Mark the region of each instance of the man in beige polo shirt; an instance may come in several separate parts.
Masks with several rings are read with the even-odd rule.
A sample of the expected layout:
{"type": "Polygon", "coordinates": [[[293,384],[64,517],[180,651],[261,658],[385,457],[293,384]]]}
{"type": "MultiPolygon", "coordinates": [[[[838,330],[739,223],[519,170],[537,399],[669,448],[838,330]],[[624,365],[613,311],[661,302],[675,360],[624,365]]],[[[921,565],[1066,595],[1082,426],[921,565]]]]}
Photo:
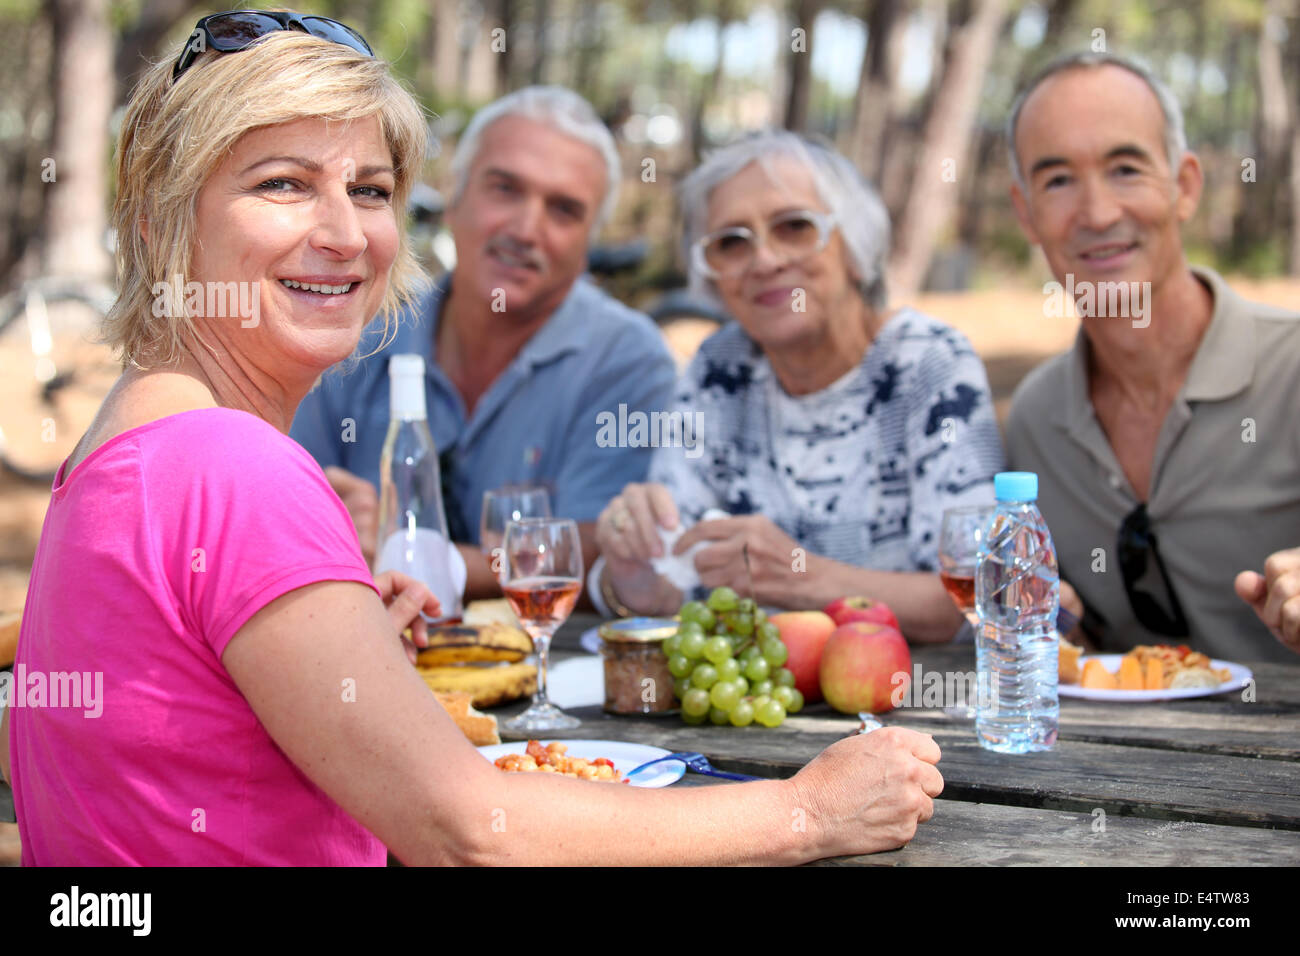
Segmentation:
{"type": "Polygon", "coordinates": [[[1267,603],[1264,583],[1244,576],[1238,598],[1233,580],[1243,569],[1263,569],[1268,556],[1300,542],[1300,314],[1247,302],[1210,270],[1187,265],[1179,230],[1195,211],[1203,188],[1200,163],[1186,148],[1178,103],[1143,67],[1109,55],[1084,54],[1056,61],[1031,83],[1013,108],[1008,133],[1015,182],[1011,198],[1029,240],[1041,246],[1057,282],[1045,287],[1045,309],[1057,308],[1062,295],[1073,296],[1082,326],[1073,349],[1035,369],[1017,389],[1005,428],[1011,467],[1040,473],[1040,506],[1051,528],[1062,572],[1083,601],[1085,634],[1104,651],[1121,651],[1142,643],[1185,643],[1218,659],[1296,661],[1293,654],[1251,608],[1267,603]]]}

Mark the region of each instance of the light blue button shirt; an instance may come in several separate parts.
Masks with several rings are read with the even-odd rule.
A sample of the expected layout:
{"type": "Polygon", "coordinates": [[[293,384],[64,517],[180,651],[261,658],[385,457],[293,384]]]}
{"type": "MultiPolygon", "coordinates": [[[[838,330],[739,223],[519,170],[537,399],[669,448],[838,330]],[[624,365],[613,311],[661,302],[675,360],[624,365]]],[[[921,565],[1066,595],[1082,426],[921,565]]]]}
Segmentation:
{"type": "MultiPolygon", "coordinates": [[[[542,485],[550,490],[554,515],[591,522],[626,483],[646,479],[653,447],[620,447],[600,440],[599,415],[619,415],[619,406],[648,413],[662,410],[671,398],[676,366],[660,333],[650,319],[613,299],[582,278],[550,319],[534,334],[467,415],[463,399],[435,359],[437,327],[450,282],[444,278],[400,318],[393,342],[353,366],[332,368],[299,407],[290,434],[324,466],[338,465],[378,485],[380,456],[390,417],[388,359],[393,354],[412,353],[424,356],[428,421],[442,463],[449,529],[456,540],[477,543],[483,492],[511,483],[542,485]]],[[[382,341],[380,321],[364,334],[357,354],[365,355],[382,341]]]]}

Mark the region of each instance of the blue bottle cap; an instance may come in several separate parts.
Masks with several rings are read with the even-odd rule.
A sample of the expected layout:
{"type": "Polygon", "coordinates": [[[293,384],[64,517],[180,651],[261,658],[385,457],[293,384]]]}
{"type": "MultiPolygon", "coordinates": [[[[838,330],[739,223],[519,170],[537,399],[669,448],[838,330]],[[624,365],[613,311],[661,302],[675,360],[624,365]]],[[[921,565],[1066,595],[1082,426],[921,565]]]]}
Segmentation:
{"type": "Polygon", "coordinates": [[[995,475],[994,484],[995,496],[998,501],[1036,501],[1038,494],[1038,477],[1036,473],[1030,472],[1002,472],[995,475]]]}

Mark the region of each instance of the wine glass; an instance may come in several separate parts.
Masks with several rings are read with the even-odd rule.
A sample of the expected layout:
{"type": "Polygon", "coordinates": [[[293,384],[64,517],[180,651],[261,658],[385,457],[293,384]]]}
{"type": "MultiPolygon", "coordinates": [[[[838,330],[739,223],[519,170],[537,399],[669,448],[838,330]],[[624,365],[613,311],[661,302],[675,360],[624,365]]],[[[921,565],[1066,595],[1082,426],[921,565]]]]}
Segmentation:
{"type": "MultiPolygon", "coordinates": [[[[942,519],[939,544],[940,577],[945,589],[969,623],[973,631],[977,632],[979,624],[975,603],[975,578],[978,553],[995,510],[992,505],[945,509],[942,519]]],[[[944,708],[947,715],[961,719],[975,719],[976,709],[968,699],[944,708]]]]}
{"type": "Polygon", "coordinates": [[[507,523],[502,546],[500,580],[502,588],[522,626],[532,638],[538,655],[538,688],[531,705],[524,712],[502,725],[506,731],[519,736],[577,728],[581,721],[564,713],[548,701],[546,691],[547,667],[549,644],[555,631],[571,613],[579,596],[583,575],[582,547],[576,522],[569,519],[542,517],[521,519],[507,523]]]}
{"type": "Polygon", "coordinates": [[[480,548],[493,574],[500,574],[499,551],[501,547],[506,526],[509,522],[531,517],[551,517],[550,499],[546,488],[522,485],[508,484],[496,489],[484,492],[480,522],[480,548]]]}

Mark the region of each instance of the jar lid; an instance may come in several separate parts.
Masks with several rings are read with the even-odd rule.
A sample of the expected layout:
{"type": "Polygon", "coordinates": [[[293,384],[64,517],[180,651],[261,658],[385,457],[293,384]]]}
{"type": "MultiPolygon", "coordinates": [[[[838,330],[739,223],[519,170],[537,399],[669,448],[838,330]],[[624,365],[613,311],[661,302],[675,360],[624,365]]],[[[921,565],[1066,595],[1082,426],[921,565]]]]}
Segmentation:
{"type": "Polygon", "coordinates": [[[679,625],[676,620],[665,618],[635,617],[608,621],[598,628],[598,635],[606,641],[616,643],[639,642],[646,643],[662,641],[676,633],[679,625]]]}

